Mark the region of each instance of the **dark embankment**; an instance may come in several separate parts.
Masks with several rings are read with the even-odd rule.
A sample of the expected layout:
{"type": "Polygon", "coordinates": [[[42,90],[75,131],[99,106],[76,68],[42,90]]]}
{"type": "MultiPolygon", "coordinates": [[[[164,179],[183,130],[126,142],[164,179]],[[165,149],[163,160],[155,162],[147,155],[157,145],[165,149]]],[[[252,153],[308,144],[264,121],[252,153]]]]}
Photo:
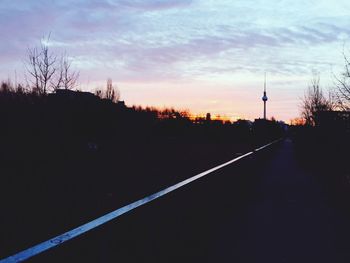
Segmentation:
{"type": "MultiPolygon", "coordinates": [[[[350,200],[350,169],[349,163],[350,135],[349,122],[346,120],[337,120],[331,119],[331,121],[322,123],[323,124],[316,127],[311,127],[303,126],[293,127],[291,134],[296,147],[296,152],[299,162],[307,169],[316,173],[333,194],[334,200],[334,205],[343,209],[348,208],[348,204],[350,200]]],[[[349,212],[345,209],[343,213],[349,213],[349,212]]]]}
{"type": "Polygon", "coordinates": [[[1,228],[0,233],[0,259],[70,229],[153,192],[231,159],[257,146],[281,136],[283,132],[277,122],[257,122],[253,125],[206,120],[191,121],[185,113],[173,110],[158,111],[153,109],[129,108],[120,102],[116,103],[98,98],[91,93],[66,91],[54,94],[42,95],[2,89],[0,93],[0,116],[1,120],[0,141],[1,166],[0,189],[1,228]]]}

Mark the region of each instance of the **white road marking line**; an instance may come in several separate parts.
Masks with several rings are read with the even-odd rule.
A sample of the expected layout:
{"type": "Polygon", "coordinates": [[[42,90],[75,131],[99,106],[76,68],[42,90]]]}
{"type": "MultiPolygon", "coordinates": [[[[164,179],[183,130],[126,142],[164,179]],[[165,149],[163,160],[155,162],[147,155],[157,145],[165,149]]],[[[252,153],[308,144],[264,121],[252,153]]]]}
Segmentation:
{"type": "Polygon", "coordinates": [[[108,222],[138,207],[148,203],[175,190],[180,188],[213,172],[231,164],[235,162],[267,147],[281,140],[281,138],[245,154],[231,160],[194,176],[146,197],[116,210],[80,226],[74,229],[48,240],[20,252],[4,259],[0,260],[0,263],[21,262],[52,248],[72,239],[76,237],[108,222]]]}

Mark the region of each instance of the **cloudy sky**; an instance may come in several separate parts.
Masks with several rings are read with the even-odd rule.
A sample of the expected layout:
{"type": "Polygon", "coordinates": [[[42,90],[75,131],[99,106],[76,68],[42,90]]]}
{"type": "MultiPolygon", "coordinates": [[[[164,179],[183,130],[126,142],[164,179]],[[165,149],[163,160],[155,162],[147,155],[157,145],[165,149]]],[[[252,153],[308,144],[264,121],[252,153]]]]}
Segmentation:
{"type": "Polygon", "coordinates": [[[262,92],[264,71],[268,77],[268,115],[287,121],[299,115],[299,102],[314,70],[320,72],[322,85],[326,87],[332,86],[332,74],[340,72],[343,64],[342,53],[344,45],[350,49],[350,1],[346,0],[268,0],[129,0],[0,0],[0,79],[15,78],[15,72],[19,81],[24,78],[24,62],[27,48],[37,45],[41,37],[51,33],[51,48],[58,53],[66,52],[73,61],[73,66],[80,72],[79,89],[92,90],[105,85],[106,79],[111,78],[121,91],[122,97],[128,104],[167,106],[190,110],[195,113],[221,114],[231,118],[246,118],[253,119],[262,115],[262,92]]]}

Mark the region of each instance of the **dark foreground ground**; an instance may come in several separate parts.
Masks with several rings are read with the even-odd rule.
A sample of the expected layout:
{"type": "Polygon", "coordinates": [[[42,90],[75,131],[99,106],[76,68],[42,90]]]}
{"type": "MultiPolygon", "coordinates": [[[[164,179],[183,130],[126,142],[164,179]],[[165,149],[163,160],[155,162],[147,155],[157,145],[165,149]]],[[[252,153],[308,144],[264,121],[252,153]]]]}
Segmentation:
{"type": "MultiPolygon", "coordinates": [[[[289,139],[214,173],[151,203],[137,209],[83,236],[33,258],[30,262],[270,262],[350,262],[350,233],[348,205],[342,189],[327,175],[328,171],[311,171],[303,166],[296,157],[293,143],[289,139]]],[[[63,221],[51,223],[54,227],[63,221]]],[[[41,228],[38,223],[35,228],[41,228]]]]}
{"type": "Polygon", "coordinates": [[[21,152],[14,151],[12,156],[8,154],[2,160],[0,182],[0,209],[1,213],[0,222],[0,259],[57,235],[89,221],[115,209],[160,190],[168,186],[201,172],[250,150],[252,146],[247,143],[200,142],[182,141],[178,139],[164,138],[161,140],[147,141],[132,143],[119,143],[117,147],[99,149],[95,152],[85,152],[74,154],[61,155],[58,159],[50,154],[54,151],[39,152],[34,148],[25,148],[28,152],[25,157],[20,158],[24,150],[20,148],[21,152]]]}

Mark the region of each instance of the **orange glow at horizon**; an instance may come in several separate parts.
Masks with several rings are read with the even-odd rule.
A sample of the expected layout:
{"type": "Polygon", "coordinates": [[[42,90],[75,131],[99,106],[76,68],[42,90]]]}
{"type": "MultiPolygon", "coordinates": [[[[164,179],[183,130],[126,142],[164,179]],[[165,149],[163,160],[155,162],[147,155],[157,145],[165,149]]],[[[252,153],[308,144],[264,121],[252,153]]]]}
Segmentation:
{"type": "MultiPolygon", "coordinates": [[[[234,83],[230,85],[218,82],[206,82],[202,81],[190,82],[139,83],[130,82],[126,83],[118,83],[117,85],[121,92],[121,98],[130,106],[135,105],[139,105],[143,107],[155,107],[159,109],[166,108],[172,108],[182,111],[184,110],[189,111],[192,118],[201,117],[205,117],[207,113],[211,114],[212,119],[217,119],[233,121],[240,119],[254,120],[262,117],[263,111],[263,102],[261,101],[263,82],[259,79],[245,83],[243,81],[234,83]]],[[[298,103],[297,95],[290,95],[287,90],[278,90],[269,82],[268,91],[269,100],[267,104],[267,115],[268,119],[274,118],[288,122],[299,115],[298,109],[291,111],[290,108],[298,103]]]]}

